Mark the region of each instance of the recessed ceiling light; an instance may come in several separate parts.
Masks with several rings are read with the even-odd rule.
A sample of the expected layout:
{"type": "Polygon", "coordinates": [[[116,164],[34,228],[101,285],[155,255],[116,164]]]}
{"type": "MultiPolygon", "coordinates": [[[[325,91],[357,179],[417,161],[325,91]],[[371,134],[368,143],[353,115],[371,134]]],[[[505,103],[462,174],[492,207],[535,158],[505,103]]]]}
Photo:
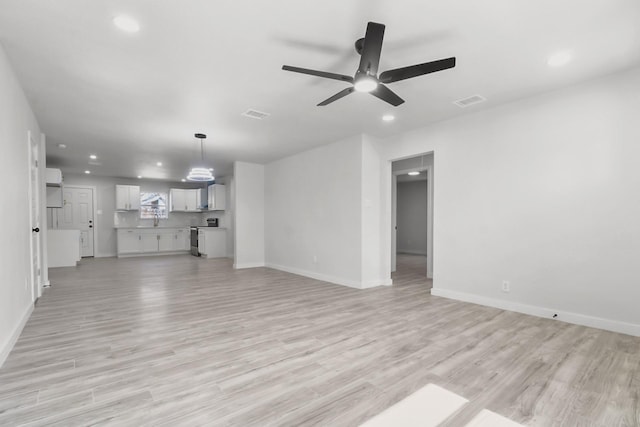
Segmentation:
{"type": "Polygon", "coordinates": [[[382,120],[386,122],[389,122],[395,120],[395,116],[394,116],[390,114],[386,114],[382,116],[382,120]]]}
{"type": "Polygon", "coordinates": [[[92,173],[88,170],[85,170],[84,172],[85,174],[89,174],[92,173]]]}
{"type": "Polygon", "coordinates": [[[93,160],[97,159],[97,155],[93,154],[92,154],[88,157],[93,160]]]}
{"type": "Polygon", "coordinates": [[[412,171],[407,174],[410,176],[415,176],[420,175],[420,172],[418,171],[412,171]]]}
{"type": "Polygon", "coordinates": [[[181,182],[186,182],[186,179],[181,179],[181,182]]]}
{"type": "Polygon", "coordinates": [[[570,51],[560,51],[553,54],[548,58],[547,62],[548,66],[553,67],[559,67],[563,66],[567,64],[572,60],[572,56],[570,51]]]}
{"type": "Polygon", "coordinates": [[[138,32],[140,28],[138,22],[129,16],[123,15],[119,15],[113,19],[113,24],[121,30],[126,32],[133,33],[138,32]]]}
{"type": "Polygon", "coordinates": [[[58,148],[63,149],[67,148],[67,146],[68,145],[64,144],[61,143],[57,145],[58,148]]]}
{"type": "Polygon", "coordinates": [[[139,175],[138,174],[137,178],[140,179],[143,177],[139,175]]]}
{"type": "Polygon", "coordinates": [[[157,166],[160,167],[162,166],[162,162],[157,162],[157,166]]]}

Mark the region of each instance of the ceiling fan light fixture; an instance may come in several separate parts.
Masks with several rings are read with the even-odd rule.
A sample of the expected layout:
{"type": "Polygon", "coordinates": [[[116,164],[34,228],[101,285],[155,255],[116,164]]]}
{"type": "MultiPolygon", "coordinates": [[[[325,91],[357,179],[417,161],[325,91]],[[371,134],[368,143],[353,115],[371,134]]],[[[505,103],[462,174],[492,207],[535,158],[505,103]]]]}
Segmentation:
{"type": "Polygon", "coordinates": [[[371,76],[363,76],[356,79],[354,86],[355,90],[359,92],[364,92],[366,93],[371,92],[377,88],[378,84],[377,80],[371,76]]]}

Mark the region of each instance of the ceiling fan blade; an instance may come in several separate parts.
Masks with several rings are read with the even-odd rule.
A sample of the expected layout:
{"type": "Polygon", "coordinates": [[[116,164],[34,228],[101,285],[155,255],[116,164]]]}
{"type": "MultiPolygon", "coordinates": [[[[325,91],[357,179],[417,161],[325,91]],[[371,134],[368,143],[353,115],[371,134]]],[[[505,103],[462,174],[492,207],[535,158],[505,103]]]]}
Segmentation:
{"type": "Polygon", "coordinates": [[[341,91],[327,99],[318,104],[317,106],[325,106],[333,102],[350,94],[355,90],[352,86],[341,91]]]}
{"type": "Polygon", "coordinates": [[[390,83],[416,77],[422,75],[440,71],[455,67],[456,63],[456,58],[454,57],[449,58],[416,65],[400,68],[386,71],[380,74],[379,80],[383,83],[390,83]]]}
{"type": "Polygon", "coordinates": [[[373,22],[369,22],[367,26],[358,72],[373,75],[377,75],[381,52],[385,28],[385,25],[373,22]]]}
{"type": "Polygon", "coordinates": [[[353,77],[345,75],[314,70],[297,67],[285,65],[282,68],[283,70],[305,74],[326,78],[331,79],[353,83],[354,81],[353,77]]]}
{"type": "Polygon", "coordinates": [[[405,102],[405,101],[387,87],[382,84],[378,84],[375,90],[370,93],[380,99],[394,106],[397,106],[405,102]]]}

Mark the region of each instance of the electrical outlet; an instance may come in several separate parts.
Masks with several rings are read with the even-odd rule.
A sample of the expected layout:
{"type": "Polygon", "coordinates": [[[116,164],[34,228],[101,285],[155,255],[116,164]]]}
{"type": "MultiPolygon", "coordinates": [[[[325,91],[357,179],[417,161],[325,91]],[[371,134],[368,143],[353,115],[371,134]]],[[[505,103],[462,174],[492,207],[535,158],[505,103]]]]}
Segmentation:
{"type": "Polygon", "coordinates": [[[502,283],[502,291],[506,293],[510,292],[510,282],[505,280],[502,283]]]}

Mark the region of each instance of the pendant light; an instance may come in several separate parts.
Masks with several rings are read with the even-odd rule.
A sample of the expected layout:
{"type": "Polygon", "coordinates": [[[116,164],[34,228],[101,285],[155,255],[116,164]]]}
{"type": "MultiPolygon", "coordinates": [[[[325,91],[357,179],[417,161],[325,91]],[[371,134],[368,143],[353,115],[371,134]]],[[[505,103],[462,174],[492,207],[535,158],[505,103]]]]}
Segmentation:
{"type": "Polygon", "coordinates": [[[210,169],[205,167],[204,162],[204,146],[203,146],[206,135],[201,133],[196,133],[194,136],[200,140],[201,148],[201,166],[195,167],[192,168],[187,177],[187,180],[192,181],[205,182],[214,180],[215,178],[212,174],[210,169]]]}

